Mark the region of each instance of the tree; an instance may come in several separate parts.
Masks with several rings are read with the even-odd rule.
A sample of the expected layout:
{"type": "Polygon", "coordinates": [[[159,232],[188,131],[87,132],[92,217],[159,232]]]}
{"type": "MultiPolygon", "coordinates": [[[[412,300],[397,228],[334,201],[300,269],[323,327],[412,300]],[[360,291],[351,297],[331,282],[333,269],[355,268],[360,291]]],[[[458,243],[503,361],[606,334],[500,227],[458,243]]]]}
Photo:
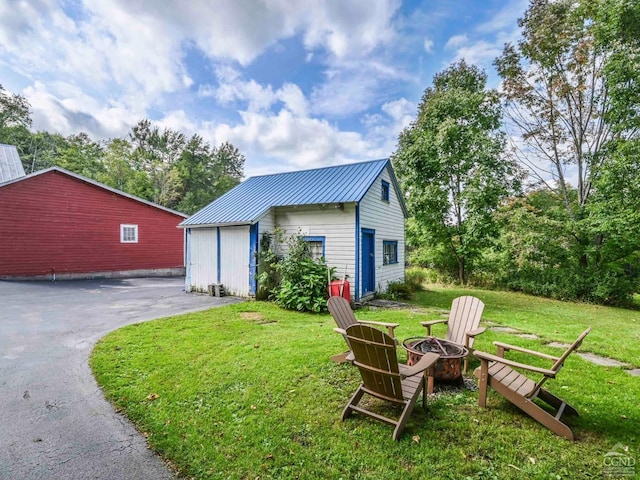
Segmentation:
{"type": "Polygon", "coordinates": [[[25,97],[17,94],[11,94],[6,91],[0,83],[0,142],[11,144],[15,144],[11,140],[13,132],[17,129],[27,129],[31,126],[30,109],[30,105],[25,97]]]}
{"type": "Polygon", "coordinates": [[[217,148],[211,148],[199,135],[193,135],[187,144],[178,164],[178,168],[182,182],[182,189],[184,193],[178,204],[178,210],[187,213],[193,213],[214,200],[239,183],[243,175],[244,157],[231,143],[224,143],[217,148]]]}
{"type": "Polygon", "coordinates": [[[132,150],[130,156],[132,169],[137,172],[143,172],[149,180],[149,187],[144,198],[170,208],[178,209],[187,213],[193,213],[238,184],[242,177],[245,158],[234,146],[227,142],[214,149],[197,134],[188,139],[183,133],[167,128],[161,130],[148,120],[141,120],[132,130],[129,136],[132,150]]]}
{"type": "MultiPolygon", "coordinates": [[[[522,40],[516,45],[507,45],[495,64],[502,79],[506,115],[514,132],[520,132],[522,142],[517,150],[519,160],[527,167],[539,186],[561,198],[566,214],[562,223],[556,223],[556,235],[574,257],[559,266],[558,273],[579,280],[584,285],[575,297],[604,302],[616,302],[626,300],[637,286],[637,270],[629,267],[634,261],[632,253],[637,249],[636,236],[637,216],[633,208],[621,208],[630,203],[616,178],[625,178],[629,185],[637,184],[640,177],[636,157],[640,115],[640,29],[636,22],[640,17],[640,3],[627,0],[574,1],[570,0],[533,0],[519,23],[522,29],[522,40]]],[[[541,217],[549,214],[544,210],[537,210],[536,215],[541,217]]]]}
{"type": "Polygon", "coordinates": [[[184,134],[167,128],[161,131],[158,126],[153,126],[151,122],[145,119],[141,121],[132,128],[130,135],[130,141],[133,146],[132,158],[135,169],[144,172],[150,180],[152,187],[151,201],[170,208],[175,208],[179,200],[180,194],[180,178],[176,166],[185,148],[186,138],[184,134]]]}
{"type": "Polygon", "coordinates": [[[401,133],[397,150],[392,159],[407,198],[407,204],[414,219],[414,229],[428,246],[436,251],[445,252],[447,257],[455,259],[458,280],[464,284],[476,260],[495,232],[492,215],[500,203],[518,187],[516,166],[503,154],[504,136],[500,129],[501,114],[499,97],[496,91],[486,89],[486,74],[474,66],[461,61],[435,76],[432,87],[426,89],[420,103],[416,120],[401,133]]]}
{"type": "Polygon", "coordinates": [[[62,143],[57,146],[57,154],[55,160],[56,165],[76,173],[92,179],[98,180],[105,169],[103,162],[103,150],[100,144],[91,140],[87,133],[81,132],[81,133],[67,137],[66,142],[62,143]]]}
{"type": "Polygon", "coordinates": [[[51,134],[45,131],[31,132],[26,128],[20,127],[12,130],[12,134],[11,138],[4,141],[16,146],[26,174],[29,174],[56,165],[55,160],[59,146],[63,145],[67,141],[60,134],[51,134]]]}
{"type": "Polygon", "coordinates": [[[116,138],[107,142],[103,155],[102,162],[104,166],[104,171],[99,177],[99,181],[117,189],[142,198],[151,200],[153,197],[153,188],[151,182],[143,170],[135,168],[132,156],[133,152],[132,146],[126,139],[116,138]]]}
{"type": "MultiPolygon", "coordinates": [[[[530,7],[520,21],[523,38],[517,46],[506,44],[503,55],[494,62],[503,82],[506,115],[523,140],[519,158],[537,178],[540,184],[562,196],[566,208],[572,218],[579,219],[593,189],[593,173],[606,161],[605,148],[612,140],[625,139],[634,134],[633,130],[620,129],[606,120],[611,115],[612,101],[609,83],[604,76],[605,68],[611,59],[611,50],[598,44],[595,37],[594,12],[600,10],[591,2],[575,2],[571,0],[532,0],[530,7]],[[568,174],[576,178],[578,198],[575,204],[570,203],[568,174]]],[[[596,6],[603,8],[610,2],[598,1],[596,6]]]]}

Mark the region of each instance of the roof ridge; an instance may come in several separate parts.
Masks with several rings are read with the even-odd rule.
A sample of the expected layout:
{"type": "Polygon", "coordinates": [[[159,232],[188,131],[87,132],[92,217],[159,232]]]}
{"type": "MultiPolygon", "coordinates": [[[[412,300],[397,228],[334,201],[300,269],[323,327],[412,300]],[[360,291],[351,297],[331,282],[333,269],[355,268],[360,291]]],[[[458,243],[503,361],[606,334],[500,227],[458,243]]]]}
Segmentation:
{"type": "Polygon", "coordinates": [[[322,167],[318,167],[309,169],[297,170],[274,173],[259,175],[255,175],[247,178],[245,181],[254,178],[262,178],[272,176],[277,176],[282,175],[303,173],[336,168],[347,167],[357,165],[362,165],[370,163],[374,163],[378,162],[389,161],[389,158],[380,158],[382,159],[369,160],[347,163],[348,164],[331,165],[322,167]]]}

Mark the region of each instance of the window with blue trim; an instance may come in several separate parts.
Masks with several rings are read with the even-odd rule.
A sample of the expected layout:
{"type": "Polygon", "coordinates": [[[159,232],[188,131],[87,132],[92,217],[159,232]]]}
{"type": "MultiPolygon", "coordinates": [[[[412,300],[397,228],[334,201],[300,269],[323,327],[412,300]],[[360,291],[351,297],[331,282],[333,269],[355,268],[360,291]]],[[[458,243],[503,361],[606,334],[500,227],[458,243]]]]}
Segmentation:
{"type": "Polygon", "coordinates": [[[383,240],[383,265],[398,264],[398,241],[383,240]]]}
{"type": "Polygon", "coordinates": [[[390,186],[388,182],[382,180],[382,192],[381,199],[384,201],[389,202],[389,190],[390,186]]]}
{"type": "Polygon", "coordinates": [[[317,260],[321,258],[325,257],[325,236],[304,236],[303,239],[307,244],[312,259],[317,260]]]}

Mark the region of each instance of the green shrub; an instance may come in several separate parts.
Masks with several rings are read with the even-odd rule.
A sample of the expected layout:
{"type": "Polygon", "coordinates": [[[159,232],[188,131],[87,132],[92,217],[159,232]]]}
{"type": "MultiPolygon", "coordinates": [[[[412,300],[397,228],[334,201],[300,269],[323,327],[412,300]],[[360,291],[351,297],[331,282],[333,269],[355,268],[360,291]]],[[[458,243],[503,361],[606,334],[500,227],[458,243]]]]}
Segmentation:
{"type": "Polygon", "coordinates": [[[293,235],[288,240],[288,251],[286,255],[280,254],[278,250],[283,240],[283,234],[277,228],[272,237],[265,234],[261,242],[261,250],[258,264],[262,266],[258,278],[258,291],[261,297],[270,299],[283,308],[291,310],[317,312],[326,311],[327,290],[326,289],[329,276],[333,279],[334,268],[330,270],[323,259],[312,260],[307,244],[300,235],[293,235]]]}
{"type": "Polygon", "coordinates": [[[282,261],[283,257],[278,250],[279,240],[282,235],[277,228],[273,234],[267,232],[262,234],[260,241],[260,248],[257,255],[258,265],[258,286],[256,296],[256,300],[267,300],[271,299],[280,283],[280,276],[277,270],[276,265],[282,261]]]}
{"type": "Polygon", "coordinates": [[[415,291],[414,286],[406,282],[400,281],[392,281],[387,284],[386,292],[377,292],[374,297],[387,300],[403,300],[410,299],[412,295],[415,291]]]}
{"type": "Polygon", "coordinates": [[[438,279],[438,274],[434,270],[426,268],[416,267],[412,267],[405,270],[405,283],[411,286],[412,290],[415,291],[422,290],[425,283],[436,283],[438,279]]]}

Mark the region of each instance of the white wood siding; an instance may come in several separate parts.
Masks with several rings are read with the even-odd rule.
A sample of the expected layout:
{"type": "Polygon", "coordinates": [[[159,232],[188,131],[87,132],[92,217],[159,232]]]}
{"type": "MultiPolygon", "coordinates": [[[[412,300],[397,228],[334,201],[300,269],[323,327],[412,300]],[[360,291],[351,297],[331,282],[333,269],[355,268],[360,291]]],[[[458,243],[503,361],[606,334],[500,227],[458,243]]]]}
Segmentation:
{"type": "Polygon", "coordinates": [[[250,255],[249,232],[249,226],[235,226],[233,227],[220,227],[221,259],[221,282],[224,286],[226,291],[229,295],[245,296],[249,296],[249,259],[250,255]]]}
{"type": "Polygon", "coordinates": [[[273,207],[261,217],[258,222],[258,228],[259,246],[260,242],[263,233],[270,232],[268,233],[273,233],[275,226],[275,220],[273,211],[273,207]]]}
{"type": "Polygon", "coordinates": [[[217,277],[217,233],[216,228],[193,228],[188,238],[188,257],[186,281],[187,285],[185,287],[187,291],[193,291],[206,292],[209,284],[216,283],[217,277]]]}
{"type": "Polygon", "coordinates": [[[376,287],[377,291],[384,291],[390,281],[404,280],[405,250],[405,221],[401,206],[398,199],[398,194],[395,190],[387,168],[386,167],[372,185],[360,204],[360,227],[375,230],[375,259],[376,271],[375,275],[376,287]],[[398,264],[383,265],[383,240],[398,241],[398,264]],[[389,202],[382,201],[382,180],[389,182],[389,202]]]}
{"type": "MultiPolygon", "coordinates": [[[[345,204],[343,209],[337,208],[335,204],[292,207],[279,207],[275,209],[275,223],[289,236],[300,232],[305,236],[325,236],[325,257],[327,264],[331,267],[336,267],[336,274],[341,280],[345,274],[345,267],[351,287],[352,297],[354,293],[355,271],[355,204],[345,204]]],[[[263,231],[261,223],[259,232],[263,231]]],[[[282,249],[286,250],[285,244],[282,249]]]]}

